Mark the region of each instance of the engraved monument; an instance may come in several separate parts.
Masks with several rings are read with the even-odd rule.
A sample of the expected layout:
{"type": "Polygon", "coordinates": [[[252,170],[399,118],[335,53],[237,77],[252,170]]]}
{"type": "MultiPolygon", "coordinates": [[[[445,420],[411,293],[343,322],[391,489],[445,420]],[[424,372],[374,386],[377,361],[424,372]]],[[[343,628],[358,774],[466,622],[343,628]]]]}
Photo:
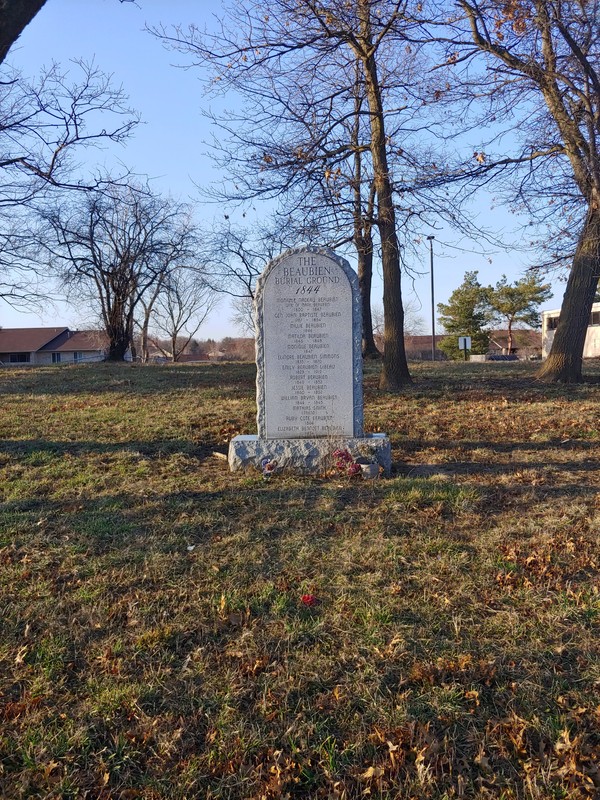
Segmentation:
{"type": "Polygon", "coordinates": [[[307,473],[323,471],[329,468],[332,451],[342,446],[354,454],[369,456],[389,473],[391,462],[389,439],[383,434],[363,435],[363,416],[360,300],[357,277],[347,262],[327,248],[302,248],[289,251],[270,262],[258,281],[255,299],[255,313],[257,368],[257,436],[237,436],[230,442],[229,463],[232,470],[259,465],[266,459],[277,462],[278,468],[307,473]]]}

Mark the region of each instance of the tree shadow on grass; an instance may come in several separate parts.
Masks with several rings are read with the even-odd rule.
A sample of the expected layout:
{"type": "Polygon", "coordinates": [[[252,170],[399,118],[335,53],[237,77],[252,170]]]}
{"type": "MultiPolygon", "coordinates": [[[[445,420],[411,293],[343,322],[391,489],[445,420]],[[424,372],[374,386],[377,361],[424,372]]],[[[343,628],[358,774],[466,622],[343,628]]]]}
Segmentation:
{"type": "MultiPolygon", "coordinates": [[[[406,440],[401,443],[399,456],[406,454],[409,460],[395,460],[394,475],[410,478],[444,478],[478,476],[514,477],[519,478],[537,471],[548,477],[552,485],[543,487],[545,492],[557,496],[571,496],[579,492],[586,495],[599,491],[594,485],[584,486],[580,483],[561,486],[555,485],[562,475],[578,476],[600,474],[600,441],[558,440],[543,442],[528,442],[516,441],[492,442],[483,440],[463,441],[436,440],[428,441],[406,440]],[[448,454],[447,460],[436,463],[415,460],[421,453],[425,460],[430,450],[448,454]],[[468,460],[468,451],[483,451],[490,454],[486,460],[468,460]],[[518,453],[520,458],[494,462],[494,456],[502,457],[518,453]],[[530,460],[522,457],[529,453],[536,456],[530,460]],[[572,456],[566,460],[563,455],[572,456]]],[[[543,479],[531,483],[539,486],[543,479]]]]}
{"type": "Polygon", "coordinates": [[[202,390],[216,390],[225,394],[233,393],[245,395],[252,391],[255,383],[255,365],[250,363],[205,363],[197,365],[151,365],[99,363],[95,364],[59,367],[32,367],[25,370],[0,369],[0,395],[21,395],[36,396],[90,394],[133,394],[141,396],[162,394],[166,391],[195,389],[202,390]]]}
{"type": "MultiPolygon", "coordinates": [[[[600,460],[592,459],[583,461],[562,461],[558,462],[546,461],[533,461],[512,462],[504,464],[485,464],[478,462],[457,462],[438,464],[406,464],[397,466],[397,475],[413,478],[422,478],[449,477],[461,475],[498,475],[509,476],[533,470],[556,471],[560,470],[575,473],[587,473],[600,472],[600,460]]],[[[576,488],[582,488],[579,483],[576,488]]]]}
{"type": "Polygon", "coordinates": [[[197,544],[211,539],[212,533],[209,527],[200,525],[192,526],[177,521],[181,512],[192,504],[201,508],[222,501],[223,492],[203,492],[172,494],[150,494],[144,497],[123,493],[93,498],[75,497],[63,500],[29,497],[4,502],[0,506],[0,545],[50,552],[64,552],[93,556],[122,553],[124,562],[141,563],[149,554],[177,552],[185,555],[191,532],[197,544]]]}
{"type": "Polygon", "coordinates": [[[177,454],[183,454],[193,456],[201,461],[211,456],[214,451],[210,445],[204,444],[198,444],[188,439],[174,439],[170,440],[160,439],[155,441],[145,440],[133,440],[118,442],[101,442],[96,440],[84,441],[56,441],[39,439],[25,440],[16,440],[0,439],[0,452],[16,458],[25,459],[29,462],[36,459],[42,461],[62,458],[67,455],[74,456],[89,454],[111,454],[125,451],[149,458],[177,454]]]}
{"type": "Polygon", "coordinates": [[[555,450],[584,452],[588,450],[600,450],[600,439],[588,440],[555,439],[542,442],[538,441],[508,441],[474,440],[436,439],[427,440],[421,439],[403,439],[392,442],[395,447],[401,447],[403,451],[411,452],[418,452],[430,448],[434,448],[438,451],[462,449],[460,450],[487,450],[494,453],[503,454],[518,451],[545,452],[555,450]]]}

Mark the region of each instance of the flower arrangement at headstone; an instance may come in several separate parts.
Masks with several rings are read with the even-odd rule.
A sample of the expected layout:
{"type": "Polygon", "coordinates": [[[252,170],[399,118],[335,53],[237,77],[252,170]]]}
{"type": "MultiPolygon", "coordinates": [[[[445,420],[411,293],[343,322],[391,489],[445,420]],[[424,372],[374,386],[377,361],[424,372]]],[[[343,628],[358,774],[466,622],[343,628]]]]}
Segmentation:
{"type": "Polygon", "coordinates": [[[380,468],[374,457],[369,457],[361,455],[355,459],[348,449],[337,449],[332,453],[333,465],[339,474],[354,477],[361,474],[364,479],[373,479],[378,477],[380,473],[380,468]]]}
{"type": "Polygon", "coordinates": [[[263,476],[263,480],[269,480],[273,474],[277,471],[278,464],[277,460],[271,460],[267,458],[264,458],[261,463],[262,474],[263,476]]]}
{"type": "Polygon", "coordinates": [[[361,474],[361,466],[357,463],[348,449],[336,449],[332,454],[333,464],[338,473],[352,477],[361,474]]]}

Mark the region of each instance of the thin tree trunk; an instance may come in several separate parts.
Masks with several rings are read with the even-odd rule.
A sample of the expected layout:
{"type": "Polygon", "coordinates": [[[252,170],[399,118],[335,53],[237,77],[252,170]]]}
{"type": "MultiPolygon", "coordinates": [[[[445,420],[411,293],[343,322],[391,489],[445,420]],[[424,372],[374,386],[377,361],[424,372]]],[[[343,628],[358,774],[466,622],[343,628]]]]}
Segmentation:
{"type": "Polygon", "coordinates": [[[148,329],[148,320],[145,316],[141,331],[141,337],[140,339],[141,343],[142,359],[143,363],[148,363],[149,361],[148,329]]]}
{"type": "Polygon", "coordinates": [[[364,100],[361,65],[358,58],[355,64],[356,71],[354,105],[354,123],[352,128],[351,143],[354,148],[353,203],[353,240],[357,252],[358,272],[358,280],[361,299],[362,334],[362,352],[363,358],[378,359],[381,355],[374,341],[371,305],[371,296],[373,261],[372,219],[375,196],[373,184],[370,188],[366,215],[363,210],[363,171],[362,154],[359,144],[359,139],[361,116],[364,100]]]}
{"type": "Polygon", "coordinates": [[[144,314],[143,321],[140,331],[140,343],[142,362],[147,364],[149,361],[149,346],[148,342],[149,330],[149,325],[151,309],[147,305],[143,305],[144,314]]]}
{"type": "Polygon", "coordinates": [[[129,348],[131,357],[131,361],[134,362],[137,360],[137,350],[135,342],[134,331],[134,326],[133,313],[130,313],[128,318],[127,329],[127,333],[129,341],[129,348]]]}
{"type": "Polygon", "coordinates": [[[373,262],[373,244],[370,230],[366,233],[363,228],[363,234],[355,237],[355,245],[357,250],[358,264],[358,280],[361,298],[362,324],[362,350],[363,358],[375,359],[380,358],[381,354],[377,348],[373,334],[373,329],[371,305],[371,293],[373,262]]]}
{"type": "Polygon", "coordinates": [[[154,306],[159,294],[164,287],[165,276],[163,272],[148,302],[146,304],[142,298],[141,302],[144,313],[143,321],[141,329],[141,340],[142,358],[144,363],[148,363],[149,359],[149,349],[148,340],[150,319],[154,306]]]}
{"type": "Polygon", "coordinates": [[[584,345],[591,311],[597,289],[600,266],[600,209],[592,204],[579,239],[563,300],[559,321],[554,337],[550,353],[537,374],[538,378],[548,382],[577,383],[582,381],[582,365],[584,345]]]}

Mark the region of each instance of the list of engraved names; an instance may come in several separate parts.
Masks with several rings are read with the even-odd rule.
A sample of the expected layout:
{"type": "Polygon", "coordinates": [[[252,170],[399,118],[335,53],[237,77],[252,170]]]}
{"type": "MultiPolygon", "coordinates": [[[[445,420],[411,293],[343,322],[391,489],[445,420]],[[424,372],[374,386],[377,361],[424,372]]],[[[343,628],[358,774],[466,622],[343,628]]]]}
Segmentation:
{"type": "Polygon", "coordinates": [[[264,289],[263,300],[265,378],[265,416],[266,438],[303,438],[333,435],[353,436],[353,418],[352,290],[349,279],[337,262],[321,254],[306,253],[289,255],[270,272],[264,289]]]}

